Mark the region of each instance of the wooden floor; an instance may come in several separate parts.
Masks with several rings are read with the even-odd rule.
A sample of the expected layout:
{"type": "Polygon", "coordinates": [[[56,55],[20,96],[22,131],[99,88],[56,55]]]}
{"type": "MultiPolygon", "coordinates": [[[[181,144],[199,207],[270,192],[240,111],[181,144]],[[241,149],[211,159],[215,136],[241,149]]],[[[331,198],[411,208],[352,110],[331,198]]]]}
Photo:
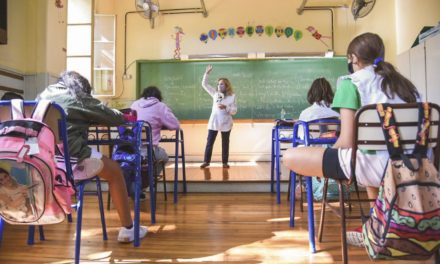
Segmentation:
{"type": "MultiPolygon", "coordinates": [[[[271,162],[258,162],[252,161],[250,162],[229,162],[230,168],[228,169],[224,169],[221,162],[212,162],[208,168],[200,169],[201,162],[186,162],[186,169],[187,181],[200,182],[270,182],[270,176],[271,162]]],[[[174,173],[174,163],[169,162],[166,167],[166,176],[168,180],[172,180],[174,173]]],[[[281,173],[280,177],[282,181],[287,181],[289,174],[283,165],[281,168],[281,173]]],[[[180,162],[179,167],[179,179],[182,180],[182,174],[181,169],[182,165],[180,162]]]]}
{"type": "MultiPolygon", "coordinates": [[[[165,202],[160,194],[157,209],[157,224],[149,225],[148,200],[144,204],[141,215],[142,223],[149,226],[149,232],[139,248],[135,248],[130,244],[119,244],[116,239],[119,224],[115,210],[106,211],[109,241],[102,241],[101,231],[96,197],[90,196],[86,197],[84,214],[81,253],[81,263],[222,263],[226,262],[247,263],[337,263],[341,262],[340,243],[340,227],[338,219],[329,213],[325,230],[324,243],[317,244],[318,254],[309,254],[306,213],[296,212],[296,228],[288,228],[288,204],[284,198],[281,205],[275,205],[275,196],[269,193],[257,194],[215,194],[188,193],[180,196],[179,204],[175,205],[171,201],[165,202]]],[[[0,247],[0,263],[72,263],[74,252],[74,242],[75,224],[64,223],[45,227],[46,241],[38,241],[32,246],[26,245],[27,227],[6,225],[3,241],[0,247]]],[[[370,263],[364,248],[349,248],[350,263],[370,263]]],[[[320,204],[315,204],[315,218],[319,215],[320,204]]],[[[415,261],[410,263],[435,263],[433,259],[427,261],[415,261]]],[[[403,261],[381,262],[397,264],[408,263],[403,261]]],[[[359,223],[354,223],[349,226],[354,227],[359,223]]]]}

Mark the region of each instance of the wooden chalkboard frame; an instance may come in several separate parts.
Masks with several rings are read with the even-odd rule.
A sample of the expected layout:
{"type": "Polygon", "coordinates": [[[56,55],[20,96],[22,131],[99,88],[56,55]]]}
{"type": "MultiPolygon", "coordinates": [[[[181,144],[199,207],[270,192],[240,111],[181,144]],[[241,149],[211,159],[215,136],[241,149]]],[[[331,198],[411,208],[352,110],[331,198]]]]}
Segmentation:
{"type": "MultiPolygon", "coordinates": [[[[187,60],[182,61],[170,60],[136,60],[136,98],[140,97],[141,92],[145,85],[141,85],[142,80],[146,78],[141,75],[148,69],[142,67],[153,67],[151,72],[163,72],[162,66],[168,69],[179,69],[180,65],[192,67],[181,68],[182,73],[181,77],[193,84],[195,93],[198,93],[199,97],[194,96],[194,100],[192,104],[198,105],[200,99],[203,106],[203,111],[187,109],[180,109],[167,102],[167,96],[164,96],[164,102],[168,104],[173,111],[180,120],[190,120],[196,122],[205,121],[209,118],[212,101],[208,105],[207,100],[210,99],[207,93],[202,96],[199,93],[205,93],[201,87],[200,83],[203,73],[201,68],[209,64],[214,64],[214,70],[210,79],[210,84],[214,85],[215,79],[221,76],[230,77],[224,75],[217,71],[217,76],[214,74],[219,67],[226,67],[230,69],[234,75],[233,69],[239,64],[252,74],[255,67],[255,72],[259,73],[268,74],[267,67],[273,67],[275,71],[270,71],[270,74],[278,74],[282,77],[275,80],[283,80],[282,78],[295,78],[290,76],[292,70],[302,71],[304,67],[307,68],[304,79],[298,81],[298,88],[292,81],[297,79],[285,80],[280,86],[264,87],[267,83],[274,80],[266,80],[266,78],[257,79],[250,78],[249,80],[238,77],[234,80],[231,80],[237,94],[238,102],[238,112],[234,119],[245,121],[264,121],[273,120],[279,117],[279,111],[282,107],[286,108],[288,114],[287,118],[297,118],[300,111],[308,106],[306,95],[309,87],[314,79],[321,77],[331,78],[329,80],[332,85],[333,90],[335,90],[337,77],[341,76],[347,73],[347,62],[345,57],[336,57],[332,58],[325,58],[257,59],[187,60]],[[261,106],[262,109],[253,110],[262,98],[269,94],[272,95],[273,88],[282,90],[274,91],[275,99],[279,101],[275,106],[261,106]],[[247,102],[243,102],[245,97],[240,95],[239,92],[253,92],[256,99],[254,101],[251,97],[247,102]],[[245,81],[256,81],[257,87],[253,86],[252,91],[245,87],[241,86],[245,81]],[[295,94],[297,102],[291,101],[285,102],[286,106],[280,104],[286,97],[295,94]],[[331,77],[318,73],[323,71],[331,73],[331,77]],[[202,112],[203,117],[199,116],[202,112]],[[257,86],[261,84],[261,88],[257,86]]],[[[158,85],[162,92],[166,94],[167,90],[165,83],[149,83],[146,85],[158,85]]],[[[166,78],[161,73],[152,77],[157,79],[166,78]]],[[[304,78],[300,76],[296,78],[304,78]]]]}

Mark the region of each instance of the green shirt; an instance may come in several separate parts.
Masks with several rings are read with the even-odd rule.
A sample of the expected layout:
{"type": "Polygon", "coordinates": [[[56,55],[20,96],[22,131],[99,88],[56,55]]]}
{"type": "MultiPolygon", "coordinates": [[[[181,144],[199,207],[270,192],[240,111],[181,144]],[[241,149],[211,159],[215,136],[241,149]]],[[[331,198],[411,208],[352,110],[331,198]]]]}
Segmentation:
{"type": "Polygon", "coordinates": [[[360,96],[356,86],[354,85],[350,79],[345,79],[340,82],[337,88],[334,98],[333,97],[332,109],[339,112],[339,109],[344,108],[352,109],[356,111],[357,110],[361,107],[361,105],[360,96]]]}

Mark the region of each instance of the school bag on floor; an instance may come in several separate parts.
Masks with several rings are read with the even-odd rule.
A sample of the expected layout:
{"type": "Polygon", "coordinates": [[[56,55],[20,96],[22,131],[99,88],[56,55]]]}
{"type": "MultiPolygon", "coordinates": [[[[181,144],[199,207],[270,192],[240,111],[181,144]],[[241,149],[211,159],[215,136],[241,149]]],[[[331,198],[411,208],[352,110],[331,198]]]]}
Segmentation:
{"type": "Polygon", "coordinates": [[[385,104],[376,106],[378,111],[390,156],[379,190],[379,194],[374,206],[370,217],[363,226],[363,236],[367,251],[371,259],[415,259],[419,260],[428,259],[440,248],[440,176],[433,164],[427,158],[427,143],[429,138],[430,110],[428,103],[420,104],[417,140],[412,155],[404,154],[399,138],[399,134],[392,108],[385,104]]]}
{"type": "Polygon", "coordinates": [[[51,102],[44,100],[40,101],[35,108],[30,119],[24,117],[23,100],[11,100],[11,107],[12,119],[0,124],[0,217],[10,224],[32,224],[36,225],[53,224],[61,222],[65,219],[65,214],[71,211],[71,196],[75,191],[64,173],[57,169],[55,163],[56,143],[53,131],[42,121],[51,102]]]}

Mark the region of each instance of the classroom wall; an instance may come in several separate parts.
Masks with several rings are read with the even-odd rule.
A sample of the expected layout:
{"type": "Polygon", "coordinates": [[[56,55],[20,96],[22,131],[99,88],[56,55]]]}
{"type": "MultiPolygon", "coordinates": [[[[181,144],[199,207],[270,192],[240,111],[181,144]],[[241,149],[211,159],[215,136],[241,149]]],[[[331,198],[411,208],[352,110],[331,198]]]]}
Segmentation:
{"type": "Polygon", "coordinates": [[[45,0],[17,0],[13,1],[8,1],[8,45],[0,45],[0,69],[16,73],[24,77],[23,84],[26,99],[34,99],[38,92],[52,82],[59,73],[65,69],[65,53],[63,49],[66,45],[66,37],[65,12],[66,8],[60,9],[55,8],[54,2],[45,0]]]}
{"type": "Polygon", "coordinates": [[[423,26],[436,26],[440,21],[440,0],[426,0],[422,1],[404,0],[397,0],[395,5],[396,19],[396,49],[397,55],[410,49],[413,43],[414,42],[423,26]]]}

